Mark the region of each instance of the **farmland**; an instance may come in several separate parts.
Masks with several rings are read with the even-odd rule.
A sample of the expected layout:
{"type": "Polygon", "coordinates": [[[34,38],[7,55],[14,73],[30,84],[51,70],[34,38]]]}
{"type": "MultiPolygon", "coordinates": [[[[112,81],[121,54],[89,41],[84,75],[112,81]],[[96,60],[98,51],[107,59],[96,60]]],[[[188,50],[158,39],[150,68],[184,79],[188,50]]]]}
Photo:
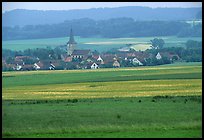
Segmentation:
{"type": "Polygon", "coordinates": [[[191,63],[185,64],[181,64],[145,67],[126,68],[114,69],[82,70],[39,71],[7,72],[2,72],[2,91],[3,105],[2,109],[3,125],[2,129],[3,137],[116,137],[165,137],[171,137],[175,138],[180,137],[190,138],[201,137],[202,125],[202,63],[191,63]]]}
{"type": "MultiPolygon", "coordinates": [[[[154,37],[148,37],[128,38],[82,38],[76,35],[75,39],[78,44],[78,48],[83,49],[87,49],[96,50],[101,52],[110,50],[112,48],[116,48],[125,47],[127,43],[128,44],[133,44],[132,48],[136,50],[144,50],[149,48],[150,44],[150,40],[154,39],[154,37]]],[[[3,48],[5,48],[13,50],[24,50],[30,48],[30,49],[37,48],[44,48],[48,46],[50,47],[54,47],[62,45],[66,45],[67,41],[68,41],[69,37],[63,37],[61,38],[55,38],[39,39],[25,40],[21,40],[3,41],[2,44],[3,48]]],[[[165,42],[164,48],[165,47],[173,47],[177,46],[180,47],[184,47],[187,40],[191,39],[192,40],[201,41],[202,39],[201,37],[181,38],[179,38],[175,36],[168,36],[162,37],[163,36],[157,38],[162,38],[165,42]]]]}

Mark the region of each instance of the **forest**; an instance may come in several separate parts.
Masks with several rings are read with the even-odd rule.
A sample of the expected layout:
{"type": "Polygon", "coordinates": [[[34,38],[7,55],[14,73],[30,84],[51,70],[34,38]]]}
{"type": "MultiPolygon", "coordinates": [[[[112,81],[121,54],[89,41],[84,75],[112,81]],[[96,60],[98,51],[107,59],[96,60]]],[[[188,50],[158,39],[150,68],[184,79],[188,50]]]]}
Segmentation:
{"type": "Polygon", "coordinates": [[[18,26],[10,27],[12,26],[2,26],[2,39],[5,40],[33,39],[42,38],[53,38],[69,36],[69,32],[71,27],[73,28],[75,36],[88,37],[116,38],[131,37],[141,37],[162,36],[166,36],[189,37],[202,37],[202,24],[200,23],[192,22],[192,24],[187,23],[183,21],[160,21],[156,20],[150,21],[138,21],[131,18],[123,17],[125,18],[115,18],[104,20],[95,20],[87,18],[68,20],[61,23],[55,24],[32,25],[18,26]]]}

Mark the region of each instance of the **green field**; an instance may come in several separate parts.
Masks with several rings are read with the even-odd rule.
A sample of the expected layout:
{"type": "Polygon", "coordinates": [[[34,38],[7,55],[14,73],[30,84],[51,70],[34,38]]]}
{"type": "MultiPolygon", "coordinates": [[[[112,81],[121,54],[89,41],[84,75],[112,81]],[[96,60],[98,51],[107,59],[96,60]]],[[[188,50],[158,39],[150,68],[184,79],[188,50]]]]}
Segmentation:
{"type": "Polygon", "coordinates": [[[117,138],[122,137],[145,138],[198,138],[202,137],[202,63],[179,63],[181,64],[159,66],[112,69],[84,70],[39,71],[11,72],[2,72],[2,102],[2,129],[3,137],[83,137],[110,137],[117,138]]]}
{"type": "MultiPolygon", "coordinates": [[[[136,50],[144,50],[150,47],[150,40],[154,39],[156,37],[148,37],[128,38],[81,38],[77,36],[76,35],[75,39],[78,44],[78,48],[83,49],[87,49],[96,50],[101,52],[110,50],[111,48],[115,48],[126,47],[126,44],[133,44],[132,48],[136,50]]],[[[66,45],[69,39],[69,37],[65,37],[61,38],[55,38],[41,39],[23,40],[3,41],[2,44],[3,48],[5,48],[13,50],[24,50],[30,48],[30,49],[35,48],[46,48],[47,46],[54,47],[61,45],[66,45]]],[[[180,38],[173,36],[167,36],[163,37],[159,37],[157,38],[162,38],[165,42],[165,47],[173,47],[177,46],[180,47],[184,47],[187,40],[191,39],[192,40],[200,41],[203,39],[200,37],[180,38]]]]}

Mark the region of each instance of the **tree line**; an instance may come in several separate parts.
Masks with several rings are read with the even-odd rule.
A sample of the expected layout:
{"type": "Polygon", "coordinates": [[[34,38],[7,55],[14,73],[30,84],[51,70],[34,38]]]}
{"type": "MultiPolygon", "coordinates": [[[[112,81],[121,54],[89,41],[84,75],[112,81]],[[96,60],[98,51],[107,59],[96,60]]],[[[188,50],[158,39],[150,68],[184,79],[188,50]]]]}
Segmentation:
{"type": "Polygon", "coordinates": [[[187,42],[186,40],[185,47],[165,47],[161,46],[156,48],[156,47],[153,46],[160,46],[157,44],[161,44],[157,42],[156,41],[157,45],[153,45],[154,41],[156,40],[160,40],[161,43],[163,44],[166,42],[162,41],[161,41],[163,39],[160,39],[154,38],[156,39],[152,40],[153,44],[152,42],[152,49],[145,50],[155,55],[159,52],[169,52],[174,54],[178,54],[178,55],[183,61],[190,62],[202,62],[202,41],[188,40],[187,42]]]}
{"type": "Polygon", "coordinates": [[[202,37],[202,24],[194,24],[193,26],[183,21],[137,21],[131,18],[127,18],[115,18],[106,20],[102,20],[96,21],[88,18],[69,20],[67,20],[62,23],[49,25],[50,24],[38,25],[27,25],[22,27],[18,26],[11,27],[7,26],[2,26],[2,39],[5,40],[27,39],[48,38],[65,37],[69,36],[70,29],[72,27],[74,31],[74,35],[84,37],[102,37],[106,38],[139,37],[163,36],[167,36],[190,37],[202,37]]]}

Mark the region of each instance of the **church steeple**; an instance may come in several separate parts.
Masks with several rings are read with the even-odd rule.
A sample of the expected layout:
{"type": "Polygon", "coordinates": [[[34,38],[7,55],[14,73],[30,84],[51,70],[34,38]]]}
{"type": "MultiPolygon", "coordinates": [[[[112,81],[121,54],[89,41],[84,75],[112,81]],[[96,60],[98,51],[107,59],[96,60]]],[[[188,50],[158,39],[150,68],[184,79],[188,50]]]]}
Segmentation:
{"type": "Polygon", "coordinates": [[[74,37],[73,32],[71,27],[70,33],[70,37],[68,42],[67,43],[67,53],[68,55],[72,55],[73,52],[76,48],[76,44],[77,44],[75,40],[74,41],[74,37]]]}
{"type": "Polygon", "coordinates": [[[73,32],[71,27],[69,42],[68,40],[68,43],[66,44],[77,44],[74,39],[74,37],[73,32]]]}

